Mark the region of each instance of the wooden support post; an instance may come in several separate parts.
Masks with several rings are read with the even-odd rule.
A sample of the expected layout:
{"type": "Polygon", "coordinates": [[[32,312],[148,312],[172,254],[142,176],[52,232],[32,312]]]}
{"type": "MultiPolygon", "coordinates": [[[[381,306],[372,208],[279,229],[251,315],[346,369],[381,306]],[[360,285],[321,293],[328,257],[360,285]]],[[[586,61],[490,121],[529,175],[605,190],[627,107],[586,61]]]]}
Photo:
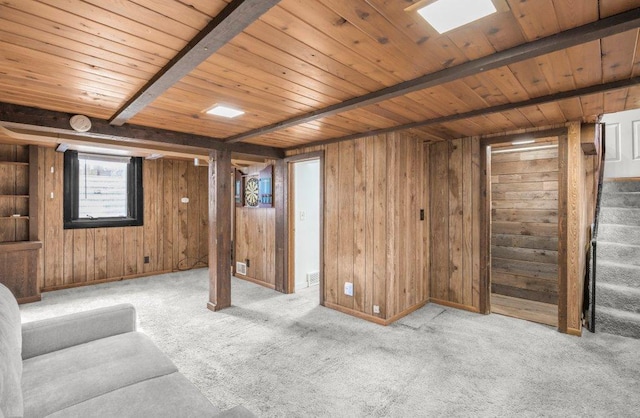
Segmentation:
{"type": "Polygon", "coordinates": [[[288,277],[287,236],[288,225],[286,205],[287,197],[287,176],[288,168],[285,160],[276,160],[274,168],[274,203],[276,220],[275,231],[275,290],[284,293],[291,293],[288,277]]]}
{"type": "Polygon", "coordinates": [[[230,176],[231,170],[231,152],[225,151],[216,151],[210,152],[209,173],[209,270],[210,293],[207,307],[214,312],[231,306],[231,180],[230,176]]]}

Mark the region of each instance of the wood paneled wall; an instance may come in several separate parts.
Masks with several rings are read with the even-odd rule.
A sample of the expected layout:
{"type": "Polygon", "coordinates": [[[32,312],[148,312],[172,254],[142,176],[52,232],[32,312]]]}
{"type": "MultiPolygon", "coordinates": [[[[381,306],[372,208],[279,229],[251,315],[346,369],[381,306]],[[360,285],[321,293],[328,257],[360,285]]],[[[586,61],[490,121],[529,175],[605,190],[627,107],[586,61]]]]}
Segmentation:
{"type": "Polygon", "coordinates": [[[270,288],[275,288],[275,208],[253,208],[237,207],[235,211],[235,250],[234,261],[245,262],[249,261],[246,277],[235,272],[237,277],[247,279],[270,288]]]}
{"type": "MultiPolygon", "coordinates": [[[[590,226],[594,219],[594,210],[598,173],[597,167],[599,155],[586,155],[582,146],[582,142],[592,142],[594,135],[600,141],[593,124],[582,125],[578,122],[569,124],[565,151],[567,164],[566,172],[567,186],[564,198],[566,200],[567,214],[566,226],[567,230],[567,289],[565,294],[566,300],[566,332],[576,335],[581,335],[582,329],[582,321],[584,278],[591,237],[591,231],[590,226]]],[[[602,146],[595,147],[601,152],[602,146]]]]}
{"type": "Polygon", "coordinates": [[[39,154],[38,168],[40,189],[39,212],[41,216],[39,235],[44,243],[40,268],[43,290],[48,290],[151,274],[206,265],[208,258],[208,180],[206,167],[195,167],[191,162],[174,160],[144,160],[143,166],[144,208],[144,225],[139,227],[123,227],[63,230],[63,155],[50,148],[42,148],[39,154]],[[182,197],[187,197],[190,203],[181,203],[182,197]],[[149,256],[149,263],[144,263],[144,256],[149,256]]]}
{"type": "Polygon", "coordinates": [[[480,254],[488,249],[480,247],[480,216],[482,208],[480,206],[480,150],[478,138],[466,138],[445,142],[435,143],[430,146],[430,185],[431,219],[430,238],[432,243],[430,276],[431,284],[431,300],[443,304],[475,311],[480,311],[480,254]]]}
{"type": "Polygon", "coordinates": [[[428,248],[429,208],[426,190],[428,182],[427,158],[428,148],[422,141],[399,133],[394,133],[315,147],[295,152],[300,153],[325,150],[324,187],[324,302],[326,306],[380,323],[389,323],[425,304],[429,296],[428,267],[428,248]],[[354,292],[353,297],[344,294],[345,282],[353,282],[354,292]],[[425,210],[424,221],[420,220],[420,209],[425,210]],[[374,313],[374,304],[379,307],[380,313],[374,313]]]}
{"type": "Polygon", "coordinates": [[[491,267],[491,293],[557,305],[558,299],[558,150],[556,141],[544,145],[554,147],[537,150],[501,152],[502,148],[496,148],[491,157],[491,194],[492,204],[491,267]]]}

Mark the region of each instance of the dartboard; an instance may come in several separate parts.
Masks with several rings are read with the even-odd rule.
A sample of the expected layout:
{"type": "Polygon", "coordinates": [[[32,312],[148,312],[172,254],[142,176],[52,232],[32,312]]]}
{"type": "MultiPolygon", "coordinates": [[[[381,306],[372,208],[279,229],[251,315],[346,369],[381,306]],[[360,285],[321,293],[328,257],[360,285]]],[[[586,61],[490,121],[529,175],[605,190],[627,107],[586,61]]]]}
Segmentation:
{"type": "Polygon", "coordinates": [[[247,179],[245,183],[245,201],[247,206],[257,207],[259,203],[259,183],[257,178],[252,177],[247,179]]]}

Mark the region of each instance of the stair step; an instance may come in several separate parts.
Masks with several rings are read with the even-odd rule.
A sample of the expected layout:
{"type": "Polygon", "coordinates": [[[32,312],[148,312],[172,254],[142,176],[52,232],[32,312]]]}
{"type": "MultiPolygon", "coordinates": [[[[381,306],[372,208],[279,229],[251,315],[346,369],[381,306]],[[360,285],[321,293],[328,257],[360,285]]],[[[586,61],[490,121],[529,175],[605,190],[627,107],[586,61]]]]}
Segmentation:
{"type": "Polygon", "coordinates": [[[613,224],[635,226],[640,226],[640,209],[634,208],[606,207],[601,207],[599,218],[599,222],[609,224],[613,224]]]}
{"type": "Polygon", "coordinates": [[[631,265],[640,266],[640,245],[633,245],[602,241],[598,241],[597,246],[597,258],[598,262],[603,261],[609,261],[631,265]]]}
{"type": "Polygon", "coordinates": [[[640,289],[640,266],[631,265],[602,260],[601,260],[598,254],[596,274],[596,283],[607,283],[631,287],[640,289]]]}
{"type": "Polygon", "coordinates": [[[602,241],[611,242],[616,242],[624,244],[640,245],[640,226],[627,226],[603,223],[600,221],[598,228],[598,242],[602,241]]]}
{"type": "Polygon", "coordinates": [[[613,192],[640,192],[640,181],[636,180],[627,180],[623,181],[605,181],[603,184],[603,192],[608,192],[606,193],[613,192]]]}
{"type": "Polygon", "coordinates": [[[603,193],[601,199],[601,207],[611,207],[634,208],[640,208],[640,192],[623,192],[619,193],[603,193]]]}
{"type": "Polygon", "coordinates": [[[630,312],[634,312],[640,314],[640,288],[635,288],[607,283],[596,282],[596,310],[601,307],[609,307],[630,312]]]}
{"type": "Polygon", "coordinates": [[[640,314],[636,313],[622,311],[614,308],[604,307],[596,307],[596,332],[601,332],[640,339],[640,314]]]}

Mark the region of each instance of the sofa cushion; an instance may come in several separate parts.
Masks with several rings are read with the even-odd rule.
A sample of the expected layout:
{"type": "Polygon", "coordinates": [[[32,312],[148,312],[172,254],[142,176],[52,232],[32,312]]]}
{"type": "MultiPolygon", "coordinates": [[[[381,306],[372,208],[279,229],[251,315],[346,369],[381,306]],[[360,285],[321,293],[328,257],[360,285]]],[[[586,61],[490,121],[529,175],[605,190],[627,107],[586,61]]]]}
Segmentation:
{"type": "Polygon", "coordinates": [[[131,332],[89,342],[24,360],[22,382],[25,417],[45,416],[123,387],[176,372],[176,366],[154,344],[151,340],[142,333],[131,332]]]}
{"type": "Polygon", "coordinates": [[[23,413],[23,398],[21,388],[21,381],[23,365],[21,355],[22,347],[21,324],[20,313],[16,299],[7,287],[0,283],[0,416],[11,417],[21,417],[23,413]]]}
{"type": "Polygon", "coordinates": [[[212,417],[221,411],[212,405],[198,390],[194,385],[181,374],[177,372],[137,383],[88,400],[52,414],[49,418],[98,417],[112,418],[141,417],[165,417],[169,418],[178,417],[212,417]]]}

